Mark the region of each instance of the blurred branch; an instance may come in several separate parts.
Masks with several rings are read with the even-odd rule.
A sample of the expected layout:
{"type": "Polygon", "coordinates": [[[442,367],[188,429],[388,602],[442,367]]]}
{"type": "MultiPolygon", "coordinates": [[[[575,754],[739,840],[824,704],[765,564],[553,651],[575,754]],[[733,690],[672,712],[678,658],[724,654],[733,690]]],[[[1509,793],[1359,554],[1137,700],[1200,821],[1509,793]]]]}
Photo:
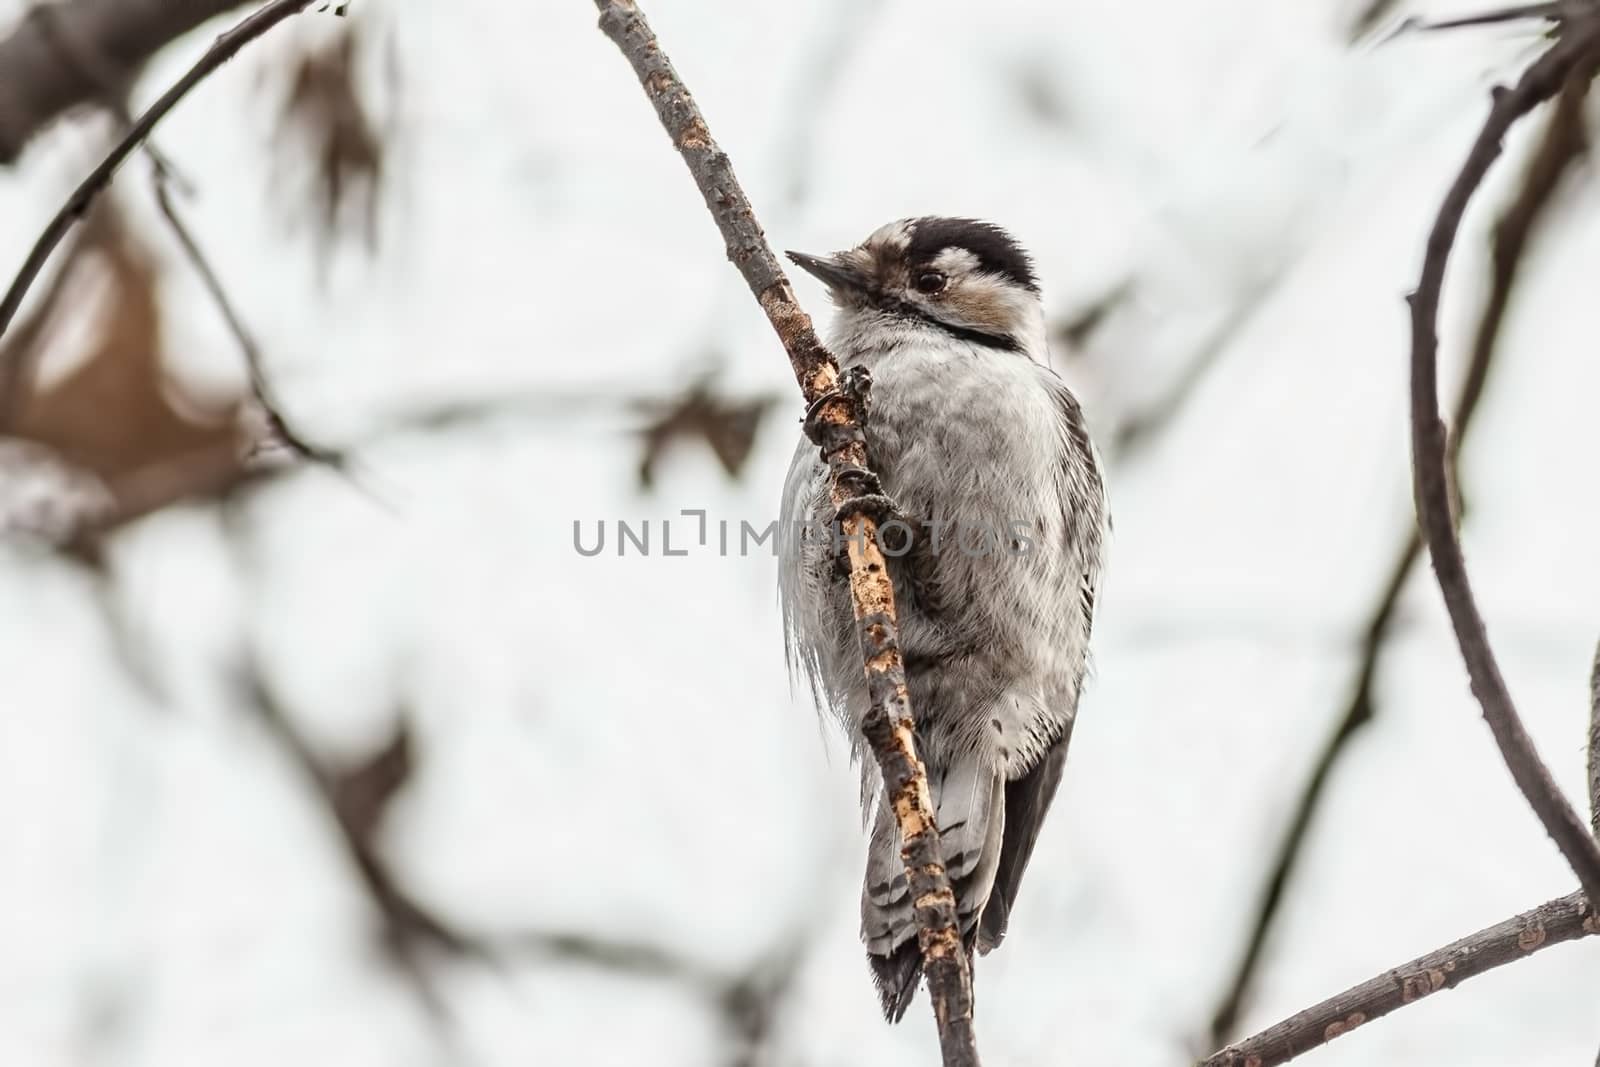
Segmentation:
{"type": "MultiPolygon", "coordinates": [[[[76,189],[41,234],[0,304],[0,337],[4,336],[26,293],[60,241],[84,215],[99,194],[109,186],[118,168],[150,135],[156,126],[185,96],[243,48],[281,22],[308,7],[312,0],[273,0],[218,38],[200,59],[142,115],[76,189]]],[[[0,398],[7,394],[14,385],[11,369],[0,364],[0,398]]]]}
{"type": "Polygon", "coordinates": [[[696,104],[670,64],[645,19],[632,0],[595,0],[602,29],[629,61],[694,179],[726,242],[729,255],[767,315],[786,350],[808,406],[807,429],[829,465],[833,499],[848,544],[851,586],[872,706],[863,730],[881,769],[901,830],[908,883],[921,931],[919,939],[946,1067],[978,1064],[969,966],[961,943],[953,893],[945,869],[925,771],[918,755],[904,666],[899,649],[893,587],[877,540],[872,501],[881,499],[878,483],[868,465],[863,429],[870,381],[861,375],[841,378],[837,363],[819,341],[764,236],[725,153],[717,147],[696,104]]]}
{"type": "MultiPolygon", "coordinates": [[[[1589,740],[1587,756],[1588,786],[1591,826],[1597,839],[1600,839],[1600,645],[1597,645],[1590,677],[1590,711],[1589,740]]],[[[1596,1053],[1596,1067],[1600,1067],[1600,1053],[1596,1053]]]]}
{"type": "Polygon", "coordinates": [[[1108,318],[1132,297],[1134,290],[1133,282],[1124,280],[1050,327],[1052,341],[1059,339],[1068,356],[1075,355],[1104,324],[1108,318]]]}
{"type": "Polygon", "coordinates": [[[391,738],[367,758],[347,767],[331,768],[319,757],[254,669],[244,678],[249,703],[268,732],[301,772],[336,829],[348,856],[383,925],[383,944],[436,1021],[448,1019],[447,1007],[428,967],[427,950],[493,967],[532,957],[556,958],[616,972],[685,983],[708,1001],[727,1026],[735,1049],[733,1067],[754,1063],[750,1051],[765,1045],[771,1020],[794,978],[807,937],[795,936],[741,974],[726,975],[666,948],[575,933],[472,934],[462,929],[411,895],[399,881],[382,853],[378,839],[389,805],[415,772],[414,742],[407,718],[400,714],[391,738]]]}
{"type": "Polygon", "coordinates": [[[1552,22],[1588,17],[1594,14],[1593,0],[1554,0],[1556,1],[1510,6],[1487,10],[1469,15],[1437,20],[1414,18],[1407,19],[1395,31],[1395,35],[1410,31],[1436,31],[1534,19],[1552,22]]]}
{"type": "Polygon", "coordinates": [[[731,976],[669,949],[651,945],[607,940],[580,933],[535,933],[515,935],[494,942],[501,951],[552,959],[635,976],[661,979],[684,984],[709,1003],[720,1018],[730,1038],[729,1067],[753,1067],[762,1062],[761,1054],[771,1042],[771,1033],[780,1005],[788,997],[810,940],[809,931],[798,931],[744,971],[731,976]]]}
{"type": "Polygon", "coordinates": [[[1553,945],[1600,933],[1600,918],[1578,891],[1481,931],[1381,974],[1299,1013],[1246,1040],[1233,1044],[1200,1062],[1196,1067],[1274,1067],[1319,1047],[1365,1023],[1500,966],[1520,960],[1553,945]]]}
{"type": "Polygon", "coordinates": [[[259,346],[241,318],[219,277],[179,212],[171,197],[169,174],[161,160],[153,160],[153,184],[155,198],[160,211],[236,341],[245,360],[252,396],[266,418],[270,437],[284,444],[300,458],[340,469],[345,461],[340,455],[309,443],[287,420],[266,375],[259,346]]]}
{"type": "Polygon", "coordinates": [[[433,949],[454,957],[487,959],[484,948],[410,896],[394,877],[378,848],[377,833],[388,805],[413,770],[411,731],[402,716],[391,739],[365,763],[335,770],[324,766],[257,671],[252,669],[243,679],[249,703],[272,738],[301,771],[337,830],[348,857],[380,918],[385,948],[410,980],[424,1006],[438,1020],[446,1017],[445,1005],[423,958],[423,949],[433,949]]]}
{"type": "MultiPolygon", "coordinates": [[[[1266,884],[1247,946],[1233,979],[1212,1018],[1209,1045],[1220,1045],[1231,1035],[1255,981],[1265,943],[1278,912],[1284,890],[1303,853],[1310,825],[1324,798],[1331,771],[1347,751],[1352,740],[1374,715],[1373,687],[1377,668],[1393,622],[1399,597],[1421,554],[1421,544],[1414,525],[1409,526],[1364,632],[1354,686],[1343,716],[1318,758],[1298,802],[1266,884]]],[[[1455,469],[1465,437],[1478,409],[1497,348],[1497,342],[1530,238],[1570,165],[1588,149],[1581,104],[1589,86],[1585,79],[1572,79],[1561,94],[1527,168],[1518,194],[1497,222],[1493,235],[1491,290],[1478,324],[1471,360],[1463,379],[1448,444],[1450,468],[1455,469]]]]}
{"type": "MultiPolygon", "coordinates": [[[[181,216],[170,193],[178,177],[171,163],[148,138],[142,145],[151,162],[154,193],[160,211],[237,342],[245,359],[252,394],[265,417],[268,434],[304,459],[338,466],[339,457],[312,447],[286,421],[265,376],[259,348],[241,318],[215,270],[181,216]]],[[[59,24],[62,17],[56,7],[34,9],[36,13],[53,15],[44,21],[65,65],[78,69],[84,81],[98,86],[101,102],[127,133],[136,124],[128,109],[123,87],[118,82],[115,62],[103,53],[93,39],[70,35],[59,24]]]]}
{"type": "Polygon", "coordinates": [[[1310,827],[1324,799],[1333,770],[1360,730],[1374,715],[1373,687],[1378,667],[1401,594],[1420,553],[1420,544],[1413,533],[1392,567],[1362,638],[1360,663],[1352,692],[1341,720],[1319,756],[1297,802],[1263,890],[1246,947],[1232,979],[1214,1011],[1210,1025],[1208,1045],[1214,1047],[1225,1042],[1232,1033],[1254,987],[1268,936],[1277,918],[1285,890],[1303,854],[1310,827]]]}
{"type": "Polygon", "coordinates": [[[29,10],[0,42],[0,164],[13,164],[28,141],[54,119],[76,106],[92,103],[103,97],[107,81],[121,97],[154,54],[211,18],[244,5],[245,0],[60,0],[29,10]],[[61,62],[60,42],[63,38],[105,58],[102,77],[88,77],[84,67],[61,62]]]}
{"type": "Polygon", "coordinates": [[[1589,739],[1587,758],[1588,784],[1592,828],[1597,838],[1600,838],[1600,646],[1597,646],[1590,679],[1590,693],[1591,697],[1589,739]]]}
{"type": "MultiPolygon", "coordinates": [[[[82,83],[95,87],[97,97],[125,127],[124,136],[52,224],[68,228],[88,211],[96,196],[108,185],[116,167],[141,143],[152,160],[155,195],[160,211],[238,343],[246,361],[251,392],[266,420],[269,437],[286,445],[301,458],[343,470],[343,457],[310,445],[286,420],[264,373],[260,352],[217,274],[173,202],[169,189],[174,178],[170,165],[148,140],[155,124],[177,100],[245,44],[307,4],[272,4],[219,39],[183,80],[137,122],[128,113],[114,58],[103,53],[95,40],[67,34],[54,7],[35,10],[50,45],[56,48],[61,65],[75,69],[82,83]]],[[[82,531],[74,547],[83,551],[101,533],[185,497],[219,495],[245,472],[239,456],[220,448],[189,456],[144,475],[132,498],[82,531]]],[[[0,367],[0,397],[14,404],[28,370],[24,366],[0,367]]],[[[36,273],[55,245],[42,240],[30,261],[36,273]]],[[[26,266],[13,289],[17,305],[30,280],[26,266]]],[[[0,310],[0,334],[7,320],[0,310]]]]}
{"type": "Polygon", "coordinates": [[[1370,33],[1387,17],[1396,5],[1397,0],[1367,0],[1352,21],[1347,38],[1352,42],[1356,42],[1370,33]]]}
{"type": "Polygon", "coordinates": [[[1230,344],[1238,337],[1277,286],[1275,281],[1259,287],[1240,300],[1181,369],[1173,383],[1159,396],[1143,409],[1131,413],[1116,430],[1112,442],[1116,460],[1123,462],[1151,443],[1172,423],[1218,363],[1230,344]]]}
{"type": "MultiPolygon", "coordinates": [[[[1534,19],[1558,23],[1564,20],[1588,17],[1594,13],[1593,0],[1555,0],[1546,2],[1507,6],[1441,20],[1429,20],[1415,16],[1406,18],[1387,35],[1386,41],[1410,32],[1427,32],[1534,19]]],[[[1370,0],[1354,19],[1349,36],[1352,41],[1357,40],[1371,32],[1396,7],[1396,0],[1370,0]]]]}
{"type": "Polygon", "coordinates": [[[1412,313],[1411,376],[1412,449],[1418,517],[1473,689],[1514,780],[1577,876],[1590,900],[1600,902],[1600,845],[1561,792],[1534,748],[1501,676],[1470,585],[1451,508],[1446,437],[1438,409],[1436,318],[1447,260],[1467,204],[1500,153],[1504,136],[1529,111],[1561,90],[1570,77],[1591,78],[1600,63],[1600,13],[1564,28],[1556,43],[1529,66],[1513,89],[1496,91],[1488,118],[1459,174],[1446,195],[1429,236],[1419,286],[1409,299],[1412,313]]]}
{"type": "MultiPolygon", "coordinates": [[[[410,413],[381,427],[376,433],[336,453],[347,466],[356,461],[358,451],[413,433],[451,430],[514,414],[539,419],[633,413],[649,420],[637,431],[644,443],[642,462],[654,463],[666,441],[658,440],[666,423],[680,421],[684,408],[705,403],[708,396],[733,424],[726,426],[696,424],[678,427],[679,440],[704,440],[731,474],[737,474],[753,438],[740,438],[743,451],[736,457],[718,444],[719,437],[755,430],[745,422],[754,411],[767,412],[778,400],[765,393],[742,398],[725,396],[706,382],[697,382],[684,393],[662,396],[643,394],[610,395],[604,391],[532,394],[520,399],[467,400],[410,413]]],[[[239,446],[218,444],[214,447],[197,447],[116,478],[107,501],[90,506],[60,507],[60,521],[49,530],[25,528],[85,562],[96,564],[105,538],[129,524],[161,510],[187,502],[207,502],[225,506],[246,492],[306,467],[286,457],[270,462],[242,455],[239,446]]]]}

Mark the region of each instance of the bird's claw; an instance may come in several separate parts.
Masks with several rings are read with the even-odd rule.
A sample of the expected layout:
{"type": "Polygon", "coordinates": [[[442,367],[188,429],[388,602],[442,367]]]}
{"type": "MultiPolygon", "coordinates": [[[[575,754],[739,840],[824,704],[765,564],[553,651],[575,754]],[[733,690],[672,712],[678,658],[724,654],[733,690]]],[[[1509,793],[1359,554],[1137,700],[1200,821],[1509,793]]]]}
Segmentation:
{"type": "Polygon", "coordinates": [[[883,529],[887,524],[896,523],[910,531],[913,526],[895,499],[879,489],[875,475],[866,474],[872,490],[848,497],[835,511],[831,526],[835,539],[835,569],[840,576],[847,576],[850,572],[849,545],[854,538],[844,532],[847,520],[859,516],[871,519],[876,530],[875,541],[883,549],[883,529]]]}

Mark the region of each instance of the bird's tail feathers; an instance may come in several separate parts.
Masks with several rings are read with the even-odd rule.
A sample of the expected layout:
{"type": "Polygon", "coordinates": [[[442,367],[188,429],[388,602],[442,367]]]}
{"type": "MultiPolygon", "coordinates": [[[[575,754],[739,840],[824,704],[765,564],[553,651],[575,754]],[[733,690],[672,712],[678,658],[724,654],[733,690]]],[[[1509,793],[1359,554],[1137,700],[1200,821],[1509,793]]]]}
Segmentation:
{"type": "MultiPolygon", "coordinates": [[[[970,961],[977,921],[992,889],[1000,856],[1004,822],[1004,783],[1001,775],[974,756],[958,760],[950,768],[928,770],[946,870],[957,900],[958,921],[970,961]]],[[[914,906],[906,884],[899,831],[891,804],[879,802],[869,849],[862,898],[862,935],[887,1020],[898,1023],[912,998],[923,974],[914,906]]]]}

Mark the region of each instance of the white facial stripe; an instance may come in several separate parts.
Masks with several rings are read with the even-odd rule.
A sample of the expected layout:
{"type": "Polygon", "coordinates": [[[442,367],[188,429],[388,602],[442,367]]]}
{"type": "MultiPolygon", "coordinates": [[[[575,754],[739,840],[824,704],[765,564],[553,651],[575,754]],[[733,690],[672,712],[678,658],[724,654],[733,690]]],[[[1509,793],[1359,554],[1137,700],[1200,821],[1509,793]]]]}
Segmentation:
{"type": "Polygon", "coordinates": [[[948,274],[972,273],[977,271],[980,265],[978,258],[969,250],[958,247],[950,247],[941,251],[932,262],[932,266],[948,274]]]}
{"type": "Polygon", "coordinates": [[[863,242],[864,246],[875,248],[892,248],[902,252],[910,245],[910,220],[899,220],[884,225],[875,231],[863,242]]]}

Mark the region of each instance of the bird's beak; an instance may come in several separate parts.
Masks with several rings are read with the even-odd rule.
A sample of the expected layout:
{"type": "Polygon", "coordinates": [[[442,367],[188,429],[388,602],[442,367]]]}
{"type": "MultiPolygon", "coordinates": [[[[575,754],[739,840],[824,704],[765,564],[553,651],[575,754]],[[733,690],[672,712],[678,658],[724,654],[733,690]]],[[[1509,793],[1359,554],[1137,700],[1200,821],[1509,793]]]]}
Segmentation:
{"type": "Polygon", "coordinates": [[[795,264],[824,283],[835,292],[866,289],[867,280],[860,270],[846,260],[843,255],[818,256],[787,250],[786,255],[795,264]]]}

